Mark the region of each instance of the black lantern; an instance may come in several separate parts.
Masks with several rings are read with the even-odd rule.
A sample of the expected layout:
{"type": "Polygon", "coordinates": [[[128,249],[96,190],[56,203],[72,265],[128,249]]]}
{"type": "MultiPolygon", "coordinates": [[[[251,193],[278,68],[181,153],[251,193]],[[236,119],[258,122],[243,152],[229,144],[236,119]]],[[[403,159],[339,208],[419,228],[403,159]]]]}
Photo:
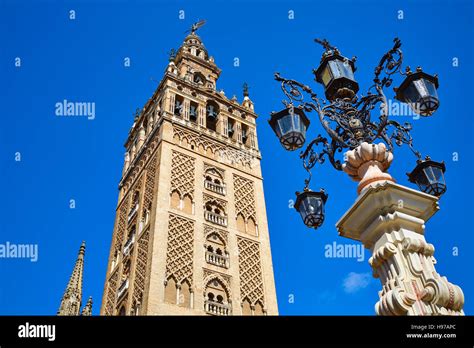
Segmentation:
{"type": "Polygon", "coordinates": [[[281,143],[286,150],[293,151],[299,148],[304,144],[305,140],[306,131],[310,123],[309,119],[307,118],[302,109],[291,106],[277,113],[272,113],[271,118],[268,122],[279,139],[281,143]]]}
{"type": "Polygon", "coordinates": [[[439,162],[433,161],[427,156],[425,160],[418,160],[417,165],[411,173],[407,173],[410,182],[417,184],[421,191],[439,197],[445,192],[447,188],[444,176],[445,169],[446,170],[444,162],[439,162]]]}
{"type": "Polygon", "coordinates": [[[439,105],[439,101],[437,92],[438,84],[438,78],[436,75],[432,76],[422,71],[420,67],[415,73],[407,72],[407,76],[406,78],[399,87],[394,89],[396,93],[396,99],[408,104],[414,112],[422,116],[431,116],[437,109],[439,105]]]}
{"type": "Polygon", "coordinates": [[[296,192],[297,198],[294,207],[300,214],[306,226],[311,227],[316,229],[321,226],[324,220],[324,205],[328,197],[322,188],[320,192],[314,192],[307,188],[306,187],[302,193],[296,192]]]}
{"type": "Polygon", "coordinates": [[[317,70],[313,70],[317,82],[324,84],[326,98],[331,101],[337,98],[351,98],[359,91],[359,86],[354,77],[355,68],[354,61],[356,59],[350,60],[340,55],[337,50],[329,50],[324,53],[320,65],[317,70]]]}

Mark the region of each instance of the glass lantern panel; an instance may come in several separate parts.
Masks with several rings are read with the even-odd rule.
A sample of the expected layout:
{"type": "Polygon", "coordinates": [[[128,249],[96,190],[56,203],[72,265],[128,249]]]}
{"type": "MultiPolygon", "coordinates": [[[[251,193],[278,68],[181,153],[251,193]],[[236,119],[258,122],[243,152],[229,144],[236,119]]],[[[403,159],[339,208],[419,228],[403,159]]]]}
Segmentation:
{"type": "Polygon", "coordinates": [[[338,64],[339,61],[337,60],[333,60],[329,62],[328,65],[330,67],[333,78],[336,79],[341,77],[341,71],[338,64]]]}
{"type": "Polygon", "coordinates": [[[425,174],[430,183],[444,183],[443,173],[441,169],[439,167],[429,166],[424,169],[425,174]]]}
{"type": "MultiPolygon", "coordinates": [[[[280,123],[278,120],[275,125],[272,126],[272,128],[276,134],[279,139],[282,136],[281,131],[280,123]]],[[[229,126],[229,132],[230,130],[230,124],[229,126]]],[[[232,130],[233,132],[233,129],[232,130]]]]}
{"type": "MultiPolygon", "coordinates": [[[[324,85],[325,86],[327,86],[328,85],[332,78],[330,71],[331,70],[329,64],[323,69],[322,73],[321,78],[324,85]]],[[[331,63],[330,61],[329,63],[331,63]]]]}
{"type": "Polygon", "coordinates": [[[434,83],[429,80],[426,80],[425,78],[425,85],[427,89],[429,96],[437,98],[438,97],[437,90],[434,83]]]}
{"type": "Polygon", "coordinates": [[[299,115],[295,113],[292,118],[293,120],[293,130],[296,131],[300,131],[301,126],[301,122],[300,117],[299,115]]]}
{"type": "Polygon", "coordinates": [[[293,126],[292,119],[291,115],[285,115],[276,122],[278,122],[278,126],[280,130],[280,135],[283,135],[291,131],[293,126]]]}
{"type": "Polygon", "coordinates": [[[420,188],[424,192],[430,183],[426,174],[424,170],[423,170],[421,171],[420,171],[415,179],[417,184],[420,188]]]}
{"type": "Polygon", "coordinates": [[[354,76],[351,65],[349,63],[346,59],[344,62],[342,62],[338,61],[340,67],[343,75],[344,76],[349,79],[352,80],[354,80],[354,76]]]}
{"type": "Polygon", "coordinates": [[[416,104],[420,97],[418,91],[415,84],[411,83],[410,83],[406,89],[403,93],[403,94],[405,101],[406,102],[412,104],[416,104]]]}
{"type": "Polygon", "coordinates": [[[426,80],[424,79],[419,79],[412,82],[412,83],[415,87],[417,90],[419,95],[418,98],[422,97],[426,97],[429,96],[429,91],[425,83],[426,80]]]}
{"type": "Polygon", "coordinates": [[[305,209],[309,215],[310,214],[320,213],[321,207],[321,202],[320,198],[312,196],[309,196],[303,201],[305,209]]]}
{"type": "Polygon", "coordinates": [[[354,76],[353,73],[352,68],[347,60],[345,61],[337,60],[333,60],[329,62],[329,66],[331,67],[331,71],[335,79],[341,77],[345,77],[351,80],[354,80],[354,76]]]}

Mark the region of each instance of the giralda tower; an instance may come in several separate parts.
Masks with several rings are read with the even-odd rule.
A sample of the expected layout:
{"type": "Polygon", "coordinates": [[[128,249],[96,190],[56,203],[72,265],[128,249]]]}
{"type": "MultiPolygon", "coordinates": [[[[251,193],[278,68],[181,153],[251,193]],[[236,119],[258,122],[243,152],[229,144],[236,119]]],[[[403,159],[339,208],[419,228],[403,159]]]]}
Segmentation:
{"type": "Polygon", "coordinates": [[[123,173],[119,186],[119,196],[101,309],[101,315],[189,315],[278,315],[266,212],[256,131],[256,113],[245,86],[242,104],[234,97],[228,100],[223,91],[216,90],[216,83],[221,71],[208,53],[196,31],[200,23],[193,28],[176,53],[172,53],[164,75],[153,95],[136,116],[125,145],[126,149],[123,173]]]}

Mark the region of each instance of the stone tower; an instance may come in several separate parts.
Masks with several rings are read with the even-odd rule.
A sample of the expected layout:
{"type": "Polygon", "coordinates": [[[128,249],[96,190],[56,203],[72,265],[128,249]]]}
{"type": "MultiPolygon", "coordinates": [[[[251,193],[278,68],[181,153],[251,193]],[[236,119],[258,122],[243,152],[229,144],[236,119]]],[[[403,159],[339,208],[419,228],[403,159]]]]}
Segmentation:
{"type": "Polygon", "coordinates": [[[83,274],[85,250],[85,242],[82,242],[74,268],[67,286],[61,301],[60,307],[56,315],[75,316],[80,316],[78,315],[89,316],[92,314],[92,299],[90,296],[81,313],[82,294],[83,274]]]}
{"type": "Polygon", "coordinates": [[[256,115],[245,84],[243,101],[239,103],[236,97],[230,99],[215,87],[221,71],[207,51],[194,27],[179,49],[170,53],[170,60],[162,79],[153,95],[137,114],[125,144],[126,152],[117,208],[101,310],[101,315],[206,315],[278,315],[260,163],[256,132],[256,115]]]}

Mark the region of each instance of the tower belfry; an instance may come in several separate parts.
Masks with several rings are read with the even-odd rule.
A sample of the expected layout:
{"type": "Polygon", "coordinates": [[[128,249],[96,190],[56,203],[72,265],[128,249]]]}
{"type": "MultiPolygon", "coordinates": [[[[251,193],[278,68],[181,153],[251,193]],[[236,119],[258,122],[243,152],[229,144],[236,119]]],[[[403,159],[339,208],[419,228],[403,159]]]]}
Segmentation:
{"type": "Polygon", "coordinates": [[[135,118],[125,145],[126,150],[123,172],[119,187],[119,197],[102,302],[101,315],[205,314],[214,315],[273,315],[278,314],[260,163],[261,156],[258,148],[254,107],[246,86],[242,104],[235,98],[230,99],[215,87],[221,71],[195,31],[202,25],[202,21],[193,25],[180,48],[170,54],[170,60],[163,77],[154,93],[135,118]]]}
{"type": "Polygon", "coordinates": [[[82,292],[83,278],[85,247],[85,242],[82,242],[79,251],[75,265],[67,286],[61,301],[60,307],[56,315],[76,316],[83,315],[92,315],[92,298],[89,299],[86,305],[85,305],[81,315],[82,292]]]}

